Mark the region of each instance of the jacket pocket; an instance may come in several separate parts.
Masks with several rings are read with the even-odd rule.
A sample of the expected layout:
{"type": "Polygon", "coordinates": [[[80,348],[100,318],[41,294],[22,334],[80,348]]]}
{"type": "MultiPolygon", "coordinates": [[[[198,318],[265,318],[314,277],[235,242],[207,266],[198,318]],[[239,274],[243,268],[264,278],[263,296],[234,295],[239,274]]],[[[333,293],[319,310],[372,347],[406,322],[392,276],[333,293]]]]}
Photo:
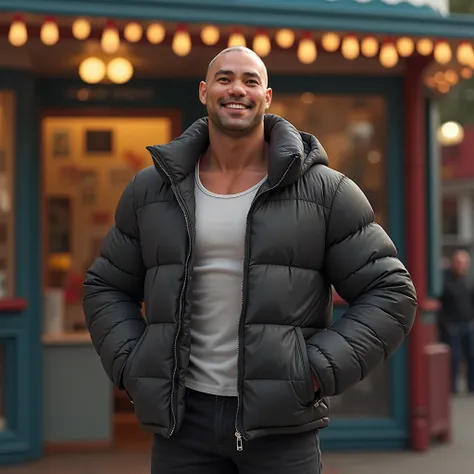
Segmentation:
{"type": "Polygon", "coordinates": [[[297,342],[297,349],[299,352],[305,374],[306,378],[305,389],[306,387],[306,399],[305,401],[308,406],[314,403],[316,398],[316,394],[314,390],[314,386],[313,377],[309,360],[307,348],[306,343],[304,336],[300,327],[295,327],[296,338],[297,342]]]}
{"type": "Polygon", "coordinates": [[[124,387],[125,391],[127,395],[133,403],[133,399],[127,387],[128,384],[126,382],[128,378],[130,382],[130,376],[132,369],[134,360],[140,348],[144,341],[148,330],[148,325],[145,330],[133,348],[126,360],[122,374],[122,383],[124,387]]]}

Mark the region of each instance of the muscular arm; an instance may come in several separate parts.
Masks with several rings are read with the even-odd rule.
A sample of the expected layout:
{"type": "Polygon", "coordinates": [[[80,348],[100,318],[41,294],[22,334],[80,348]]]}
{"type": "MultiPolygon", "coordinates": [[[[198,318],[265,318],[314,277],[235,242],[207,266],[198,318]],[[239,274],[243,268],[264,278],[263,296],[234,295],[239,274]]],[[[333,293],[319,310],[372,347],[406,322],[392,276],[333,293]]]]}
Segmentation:
{"type": "Polygon", "coordinates": [[[398,258],[395,246],[383,229],[374,222],[373,211],[363,193],[350,179],[343,177],[335,193],[328,221],[326,245],[325,272],[337,292],[350,306],[342,318],[325,331],[316,334],[308,340],[308,351],[315,378],[322,396],[332,396],[340,394],[364,378],[375,368],[389,357],[402,343],[413,325],[417,306],[415,290],[408,272],[398,258]]]}

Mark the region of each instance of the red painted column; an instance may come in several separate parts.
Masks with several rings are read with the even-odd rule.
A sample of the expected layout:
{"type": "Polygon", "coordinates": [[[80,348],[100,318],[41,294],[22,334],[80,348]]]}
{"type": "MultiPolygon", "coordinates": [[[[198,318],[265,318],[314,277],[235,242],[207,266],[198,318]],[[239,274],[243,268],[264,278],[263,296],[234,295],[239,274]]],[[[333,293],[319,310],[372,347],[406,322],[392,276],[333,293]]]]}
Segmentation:
{"type": "MultiPolygon", "coordinates": [[[[424,301],[427,295],[427,268],[426,245],[427,240],[426,203],[426,136],[425,97],[422,76],[423,70],[426,65],[426,59],[415,56],[407,60],[404,82],[404,119],[405,151],[406,214],[407,267],[410,272],[416,288],[419,302],[424,301]]],[[[409,339],[410,400],[411,410],[411,449],[418,451],[423,451],[428,449],[430,442],[428,419],[428,387],[425,382],[426,360],[424,355],[425,339],[424,329],[419,312],[409,339]]]]}

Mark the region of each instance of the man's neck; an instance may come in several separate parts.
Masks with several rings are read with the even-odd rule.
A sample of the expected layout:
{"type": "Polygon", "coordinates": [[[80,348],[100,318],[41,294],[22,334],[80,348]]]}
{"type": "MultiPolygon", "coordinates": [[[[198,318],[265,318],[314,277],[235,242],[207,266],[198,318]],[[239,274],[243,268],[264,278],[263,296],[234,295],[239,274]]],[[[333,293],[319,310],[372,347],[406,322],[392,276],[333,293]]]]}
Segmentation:
{"type": "Polygon", "coordinates": [[[219,130],[210,121],[209,126],[209,137],[210,145],[208,150],[202,158],[200,167],[204,171],[218,171],[224,173],[234,173],[238,174],[245,170],[258,170],[267,169],[266,145],[264,138],[264,128],[263,123],[257,127],[250,133],[242,137],[235,137],[227,135],[219,130]]]}

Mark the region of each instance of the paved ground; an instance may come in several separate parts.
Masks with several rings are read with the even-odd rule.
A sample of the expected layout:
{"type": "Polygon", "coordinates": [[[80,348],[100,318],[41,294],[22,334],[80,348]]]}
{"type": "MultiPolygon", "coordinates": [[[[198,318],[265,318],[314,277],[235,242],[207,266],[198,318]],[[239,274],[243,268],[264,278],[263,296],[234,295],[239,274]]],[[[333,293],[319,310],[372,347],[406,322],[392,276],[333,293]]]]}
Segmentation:
{"type": "MultiPolygon", "coordinates": [[[[474,472],[474,398],[465,396],[455,399],[454,404],[454,435],[452,444],[434,447],[427,454],[420,454],[400,452],[390,453],[332,453],[324,456],[325,468],[324,474],[398,474],[405,472],[412,474],[468,474],[474,472]]],[[[139,454],[115,454],[104,454],[72,456],[56,456],[47,458],[37,463],[16,467],[0,468],[0,474],[149,474],[149,463],[148,456],[139,454]]]]}

